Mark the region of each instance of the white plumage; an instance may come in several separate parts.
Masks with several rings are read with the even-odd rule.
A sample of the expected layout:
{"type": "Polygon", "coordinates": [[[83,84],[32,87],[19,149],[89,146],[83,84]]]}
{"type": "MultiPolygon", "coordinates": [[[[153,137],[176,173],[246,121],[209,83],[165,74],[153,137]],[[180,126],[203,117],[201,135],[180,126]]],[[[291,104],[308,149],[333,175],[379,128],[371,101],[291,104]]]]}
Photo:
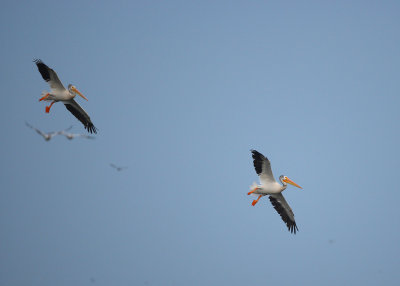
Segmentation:
{"type": "Polygon", "coordinates": [[[79,120],[90,133],[97,133],[97,129],[93,124],[89,116],[86,112],[74,99],[77,94],[86,100],[88,99],[73,85],[68,85],[68,89],[65,88],[59,79],[55,71],[47,66],[40,60],[35,60],[38,69],[43,78],[49,85],[51,89],[49,93],[45,92],[42,93],[42,97],[38,101],[51,101],[50,105],[46,107],[46,113],[49,113],[51,108],[53,104],[59,101],[63,102],[68,110],[79,120]]]}
{"type": "Polygon", "coordinates": [[[287,184],[290,184],[299,188],[302,188],[295,183],[286,176],[282,175],[280,177],[281,185],[275,180],[272,171],[270,161],[262,154],[255,150],[251,150],[255,169],[260,179],[260,184],[253,183],[250,188],[248,195],[256,195],[259,197],[251,203],[253,206],[258,202],[261,197],[268,195],[271,202],[273,206],[287,226],[289,231],[295,234],[298,229],[294,217],[294,213],[285,199],[281,193],[287,188],[287,184]]]}

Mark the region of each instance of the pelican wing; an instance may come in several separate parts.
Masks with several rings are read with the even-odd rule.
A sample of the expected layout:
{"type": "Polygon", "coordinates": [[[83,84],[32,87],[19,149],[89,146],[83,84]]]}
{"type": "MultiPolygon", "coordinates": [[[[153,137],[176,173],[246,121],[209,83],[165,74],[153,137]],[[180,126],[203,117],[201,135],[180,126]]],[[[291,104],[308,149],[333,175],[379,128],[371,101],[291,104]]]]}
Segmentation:
{"type": "Polygon", "coordinates": [[[36,128],[29,124],[30,123],[25,122],[27,126],[31,128],[32,129],[33,129],[40,135],[44,137],[47,135],[40,130],[36,128]]]}
{"type": "Polygon", "coordinates": [[[50,132],[46,134],[51,138],[57,135],[60,135],[61,134],[60,131],[56,131],[58,132],[50,132]]]}
{"type": "Polygon", "coordinates": [[[97,129],[96,128],[93,124],[89,116],[81,106],[73,99],[67,102],[69,103],[64,103],[66,107],[78,120],[82,122],[85,128],[91,133],[97,133],[97,129]]]}
{"type": "Polygon", "coordinates": [[[118,171],[119,171],[129,168],[127,167],[121,167],[117,166],[112,163],[110,163],[110,166],[114,168],[118,171]]]}
{"type": "Polygon", "coordinates": [[[88,135],[82,134],[75,134],[78,136],[88,139],[94,139],[97,137],[88,135]]]}
{"type": "Polygon", "coordinates": [[[287,226],[289,231],[292,233],[296,234],[296,230],[297,232],[298,230],[294,217],[294,214],[292,210],[287,202],[281,193],[277,194],[274,194],[269,196],[269,198],[273,206],[287,226]]]}
{"type": "Polygon", "coordinates": [[[59,132],[51,132],[45,133],[29,124],[30,123],[25,122],[27,126],[33,129],[40,135],[44,138],[48,140],[49,140],[53,137],[60,134],[59,132]]]}
{"type": "Polygon", "coordinates": [[[53,69],[50,68],[39,59],[35,59],[37,60],[34,60],[42,77],[49,85],[52,91],[53,90],[65,90],[65,88],[59,79],[56,73],[53,69]]]}
{"type": "Polygon", "coordinates": [[[257,151],[255,150],[251,150],[253,159],[254,166],[257,174],[259,175],[261,184],[269,184],[272,182],[276,182],[272,173],[270,161],[263,155],[257,151]]]}
{"type": "Polygon", "coordinates": [[[71,128],[72,130],[73,125],[71,125],[71,126],[61,131],[61,132],[65,132],[70,130],[71,128]]]}
{"type": "Polygon", "coordinates": [[[84,134],[72,133],[68,133],[68,136],[70,136],[74,138],[76,137],[80,137],[88,139],[95,139],[96,137],[84,134]]]}

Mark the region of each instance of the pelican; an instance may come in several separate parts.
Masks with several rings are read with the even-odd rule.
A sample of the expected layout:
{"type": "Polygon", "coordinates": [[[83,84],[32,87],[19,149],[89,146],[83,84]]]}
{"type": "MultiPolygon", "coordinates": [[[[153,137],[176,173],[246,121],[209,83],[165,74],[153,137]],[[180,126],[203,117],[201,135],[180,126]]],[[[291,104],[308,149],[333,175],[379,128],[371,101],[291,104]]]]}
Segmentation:
{"type": "Polygon", "coordinates": [[[110,166],[114,168],[118,171],[120,171],[124,169],[127,169],[129,167],[119,167],[111,163],[110,162],[110,166]]]}
{"type": "Polygon", "coordinates": [[[62,132],[66,131],[72,128],[72,126],[62,131],[52,132],[45,133],[29,124],[30,123],[25,122],[26,125],[32,129],[33,129],[47,141],[50,141],[54,136],[62,134],[62,132]]]}
{"type": "Polygon", "coordinates": [[[271,202],[273,206],[287,226],[289,231],[295,234],[298,229],[294,218],[294,214],[291,208],[281,193],[287,188],[287,184],[290,184],[299,188],[302,189],[301,187],[284,175],[280,175],[279,179],[282,185],[275,181],[271,168],[270,160],[256,150],[251,150],[255,169],[259,177],[260,181],[260,185],[253,183],[249,193],[248,191],[248,195],[258,195],[258,198],[252,202],[253,206],[259,201],[261,197],[268,195],[271,202]]]}
{"type": "Polygon", "coordinates": [[[62,132],[61,130],[60,135],[64,135],[67,139],[71,140],[75,138],[76,137],[82,137],[88,139],[95,139],[95,137],[93,136],[86,135],[84,134],[70,133],[63,131],[62,132]]]}
{"type": "Polygon", "coordinates": [[[44,92],[43,91],[42,96],[38,101],[53,101],[49,106],[46,106],[46,113],[49,113],[51,108],[53,104],[59,101],[63,102],[68,110],[80,121],[81,121],[86,129],[91,133],[97,133],[97,129],[93,124],[89,116],[85,111],[74,99],[77,94],[86,100],[88,100],[74,85],[70,84],[68,86],[68,91],[62,84],[54,70],[50,68],[39,59],[33,61],[35,62],[39,71],[43,78],[49,85],[51,90],[50,93],[44,92]]]}

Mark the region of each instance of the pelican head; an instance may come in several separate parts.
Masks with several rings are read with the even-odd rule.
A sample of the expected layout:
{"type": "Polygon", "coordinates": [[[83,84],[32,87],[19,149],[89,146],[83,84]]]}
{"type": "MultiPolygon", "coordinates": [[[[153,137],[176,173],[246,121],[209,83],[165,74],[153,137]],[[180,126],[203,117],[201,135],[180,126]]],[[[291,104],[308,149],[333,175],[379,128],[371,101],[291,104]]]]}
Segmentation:
{"type": "Polygon", "coordinates": [[[77,93],[79,95],[86,100],[89,100],[78,90],[77,89],[74,85],[70,84],[69,83],[68,88],[69,92],[75,97],[77,93]]]}
{"type": "Polygon", "coordinates": [[[302,189],[302,187],[301,187],[297,184],[291,180],[286,176],[285,175],[281,175],[279,179],[280,179],[280,180],[284,186],[288,184],[290,184],[299,188],[302,189]]]}

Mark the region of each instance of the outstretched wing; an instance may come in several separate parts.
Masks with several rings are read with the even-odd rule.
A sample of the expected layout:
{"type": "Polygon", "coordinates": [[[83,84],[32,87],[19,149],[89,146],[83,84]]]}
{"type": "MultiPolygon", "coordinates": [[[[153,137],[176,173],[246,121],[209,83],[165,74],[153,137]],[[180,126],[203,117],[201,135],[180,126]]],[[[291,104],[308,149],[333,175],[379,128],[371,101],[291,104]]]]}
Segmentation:
{"type": "Polygon", "coordinates": [[[48,141],[49,140],[53,137],[60,134],[60,132],[51,132],[45,133],[29,124],[30,123],[25,122],[27,126],[34,130],[46,140],[48,141]]]}
{"type": "Polygon", "coordinates": [[[298,230],[294,217],[294,214],[292,210],[287,202],[281,193],[277,194],[274,194],[269,196],[269,198],[273,206],[287,226],[289,231],[292,233],[296,234],[296,230],[297,232],[298,230]]]}
{"type": "Polygon", "coordinates": [[[254,166],[257,174],[259,175],[261,184],[269,184],[272,182],[276,182],[272,173],[270,161],[263,155],[257,151],[255,150],[251,150],[253,159],[254,166]]]}
{"type": "Polygon", "coordinates": [[[40,135],[47,140],[49,140],[56,135],[58,135],[58,133],[57,132],[53,132],[45,133],[29,124],[30,123],[25,122],[27,126],[33,129],[40,135]]]}
{"type": "Polygon", "coordinates": [[[110,163],[110,166],[114,168],[118,171],[119,171],[129,168],[127,167],[121,167],[117,166],[112,163],[110,163]]]}
{"type": "Polygon", "coordinates": [[[78,120],[82,122],[82,123],[89,133],[97,133],[97,129],[93,124],[89,116],[81,106],[73,99],[71,99],[68,103],[64,103],[66,107],[78,120]]]}
{"type": "Polygon", "coordinates": [[[27,122],[25,122],[28,127],[35,130],[38,134],[44,137],[45,136],[47,135],[40,130],[34,127],[27,122]]]}
{"type": "Polygon", "coordinates": [[[71,128],[72,130],[73,125],[71,125],[71,126],[61,131],[61,132],[65,132],[70,130],[71,128]]]}
{"type": "Polygon", "coordinates": [[[50,133],[48,134],[52,136],[59,135],[65,135],[66,132],[65,131],[69,130],[74,126],[71,126],[66,129],[55,132],[50,133]]]}
{"type": "Polygon", "coordinates": [[[39,59],[34,60],[42,77],[49,85],[52,90],[65,90],[65,88],[59,79],[56,73],[53,69],[50,68],[39,59]]]}
{"type": "Polygon", "coordinates": [[[88,139],[94,139],[97,137],[93,136],[92,136],[84,134],[74,134],[74,135],[82,137],[88,139]]]}

